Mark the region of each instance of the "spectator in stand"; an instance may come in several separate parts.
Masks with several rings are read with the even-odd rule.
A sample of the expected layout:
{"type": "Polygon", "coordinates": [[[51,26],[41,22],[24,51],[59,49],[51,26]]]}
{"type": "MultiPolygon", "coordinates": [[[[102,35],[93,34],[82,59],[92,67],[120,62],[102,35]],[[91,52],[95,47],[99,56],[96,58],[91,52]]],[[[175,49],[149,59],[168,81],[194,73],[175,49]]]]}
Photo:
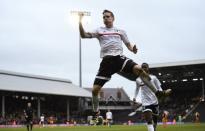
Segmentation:
{"type": "Polygon", "coordinates": [[[167,128],[168,116],[169,112],[168,111],[164,111],[162,117],[162,121],[164,129],[166,126],[167,128]]]}

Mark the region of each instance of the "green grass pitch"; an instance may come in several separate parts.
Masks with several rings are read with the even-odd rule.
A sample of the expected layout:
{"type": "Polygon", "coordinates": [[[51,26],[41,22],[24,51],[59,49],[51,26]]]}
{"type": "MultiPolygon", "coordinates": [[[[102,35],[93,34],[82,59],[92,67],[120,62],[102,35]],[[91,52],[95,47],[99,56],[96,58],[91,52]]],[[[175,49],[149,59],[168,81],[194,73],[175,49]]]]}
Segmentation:
{"type": "MultiPolygon", "coordinates": [[[[93,127],[88,126],[84,126],[68,127],[50,127],[40,128],[36,127],[32,130],[35,131],[147,131],[147,129],[145,125],[133,126],[132,126],[115,125],[110,128],[106,126],[91,126],[93,127]]],[[[174,125],[169,125],[165,128],[161,126],[158,126],[157,131],[205,131],[205,123],[203,124],[192,124],[174,125]]],[[[26,128],[0,128],[0,131],[26,131],[26,128]]]]}

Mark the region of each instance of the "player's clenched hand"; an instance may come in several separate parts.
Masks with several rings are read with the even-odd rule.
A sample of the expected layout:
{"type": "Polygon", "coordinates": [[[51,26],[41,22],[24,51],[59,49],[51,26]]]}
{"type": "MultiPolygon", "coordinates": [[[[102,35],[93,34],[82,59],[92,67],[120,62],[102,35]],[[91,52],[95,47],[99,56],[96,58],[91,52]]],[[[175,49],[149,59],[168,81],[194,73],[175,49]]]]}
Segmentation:
{"type": "Polygon", "coordinates": [[[82,21],[84,14],[83,13],[81,14],[80,12],[79,17],[79,22],[83,22],[82,21]]]}
{"type": "Polygon", "coordinates": [[[136,54],[138,50],[135,44],[133,47],[133,53],[136,54]]]}

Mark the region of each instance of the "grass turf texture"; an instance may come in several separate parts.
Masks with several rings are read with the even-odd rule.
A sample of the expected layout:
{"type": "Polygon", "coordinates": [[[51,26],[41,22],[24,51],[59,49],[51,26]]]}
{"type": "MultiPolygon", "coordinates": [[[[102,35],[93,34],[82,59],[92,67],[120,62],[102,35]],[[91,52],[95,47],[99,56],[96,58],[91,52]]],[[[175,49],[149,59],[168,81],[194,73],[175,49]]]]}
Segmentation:
{"type": "MultiPolygon", "coordinates": [[[[146,125],[132,126],[115,125],[110,128],[106,126],[87,126],[89,127],[85,126],[69,127],[50,127],[40,128],[36,127],[32,130],[35,131],[147,131],[146,125]]],[[[158,125],[157,131],[205,131],[205,123],[201,124],[192,124],[174,125],[169,125],[165,128],[164,128],[160,125],[159,127],[158,125]]],[[[0,128],[0,131],[26,131],[26,128],[0,128]]]]}

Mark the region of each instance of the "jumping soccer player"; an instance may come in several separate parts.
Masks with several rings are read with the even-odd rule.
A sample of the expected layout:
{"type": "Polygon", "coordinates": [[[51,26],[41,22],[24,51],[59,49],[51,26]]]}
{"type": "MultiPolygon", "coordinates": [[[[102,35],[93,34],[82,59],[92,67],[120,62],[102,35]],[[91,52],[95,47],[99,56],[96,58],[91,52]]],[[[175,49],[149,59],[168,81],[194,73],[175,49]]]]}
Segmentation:
{"type": "Polygon", "coordinates": [[[158,90],[154,87],[150,81],[151,80],[147,73],[137,64],[130,59],[126,57],[123,55],[123,51],[122,42],[125,44],[128,49],[129,50],[135,54],[136,54],[138,50],[136,46],[136,45],[131,44],[127,37],[126,32],[120,29],[113,26],[114,19],[115,19],[114,15],[111,11],[107,10],[103,10],[103,19],[105,26],[106,27],[101,27],[97,28],[94,32],[85,32],[82,23],[83,14],[80,14],[79,26],[80,34],[82,38],[97,38],[99,41],[101,47],[101,51],[100,55],[102,59],[100,66],[93,85],[92,96],[93,113],[94,118],[98,116],[97,115],[99,111],[99,106],[98,93],[105,83],[111,79],[111,77],[114,73],[121,72],[133,74],[138,77],[139,76],[148,87],[154,92],[162,95],[167,93],[166,91],[162,92],[158,90]]]}
{"type": "Polygon", "coordinates": [[[27,103],[27,107],[24,111],[24,115],[26,120],[27,131],[32,131],[33,125],[33,109],[31,107],[31,103],[27,103]]]}
{"type": "MultiPolygon", "coordinates": [[[[136,98],[139,92],[139,91],[141,87],[141,98],[140,96],[142,103],[142,111],[145,119],[147,123],[147,125],[148,131],[156,131],[157,123],[157,118],[159,114],[159,110],[158,99],[157,97],[149,87],[147,87],[141,79],[142,78],[137,78],[136,81],[136,85],[135,98],[136,98]]],[[[151,77],[151,81],[157,90],[158,90],[162,91],[161,84],[157,77],[154,75],[149,74],[149,65],[147,63],[143,63],[141,67],[142,67],[147,74],[151,77]]],[[[168,96],[168,93],[167,94],[168,96]]]]}

